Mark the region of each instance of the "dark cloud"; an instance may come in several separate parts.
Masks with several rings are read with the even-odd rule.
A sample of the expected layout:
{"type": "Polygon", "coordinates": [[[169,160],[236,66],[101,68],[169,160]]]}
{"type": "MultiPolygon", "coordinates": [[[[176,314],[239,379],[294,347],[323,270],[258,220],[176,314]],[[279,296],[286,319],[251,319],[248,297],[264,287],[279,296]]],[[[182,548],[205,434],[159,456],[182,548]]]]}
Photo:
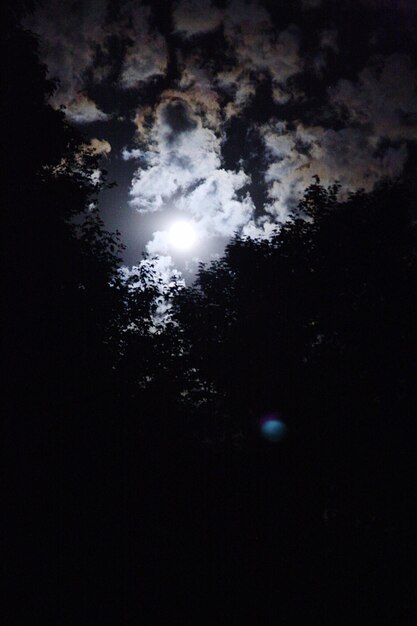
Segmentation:
{"type": "Polygon", "coordinates": [[[173,18],[175,31],[186,37],[192,37],[207,33],[219,27],[223,21],[223,11],[217,7],[214,3],[209,0],[180,0],[175,3],[173,14],[173,18]]]}
{"type": "Polygon", "coordinates": [[[388,56],[378,55],[370,58],[368,63],[361,71],[356,81],[341,80],[331,92],[330,101],[336,106],[347,112],[349,122],[357,126],[368,127],[375,136],[394,140],[403,139],[411,139],[417,137],[417,126],[413,127],[412,122],[417,112],[417,72],[410,59],[407,55],[395,54],[388,56]]]}
{"type": "Polygon", "coordinates": [[[55,107],[65,106],[67,115],[71,121],[85,123],[104,121],[109,118],[90,97],[88,91],[92,84],[102,84],[109,80],[115,67],[114,51],[117,47],[118,67],[117,85],[124,89],[133,89],[166,72],[168,62],[165,38],[151,26],[151,8],[144,3],[127,0],[119,4],[119,9],[110,21],[111,3],[106,0],[74,3],[70,0],[48,0],[44,3],[37,4],[33,13],[25,18],[24,25],[40,37],[42,59],[46,64],[51,78],[58,79],[58,87],[51,101],[55,107]]]}
{"type": "Polygon", "coordinates": [[[120,85],[124,88],[130,89],[139,87],[143,83],[154,77],[166,74],[168,63],[168,52],[165,37],[151,26],[151,8],[147,5],[139,3],[127,2],[122,7],[121,20],[117,26],[113,25],[113,31],[117,32],[120,37],[128,40],[128,44],[122,65],[120,77],[120,85]]]}
{"type": "Polygon", "coordinates": [[[162,119],[169,129],[167,136],[168,143],[174,143],[180,134],[189,132],[197,127],[197,122],[191,117],[189,107],[182,101],[179,100],[170,102],[164,107],[161,113],[162,119]]]}
{"type": "Polygon", "coordinates": [[[85,77],[93,65],[95,57],[95,49],[104,45],[106,34],[104,28],[106,9],[106,0],[99,0],[89,3],[74,3],[58,0],[50,0],[42,4],[38,4],[33,14],[25,18],[23,25],[39,36],[42,59],[47,65],[50,77],[59,80],[58,88],[52,98],[52,102],[56,107],[64,105],[70,121],[85,123],[96,121],[105,121],[109,117],[85,94],[85,77]]]}

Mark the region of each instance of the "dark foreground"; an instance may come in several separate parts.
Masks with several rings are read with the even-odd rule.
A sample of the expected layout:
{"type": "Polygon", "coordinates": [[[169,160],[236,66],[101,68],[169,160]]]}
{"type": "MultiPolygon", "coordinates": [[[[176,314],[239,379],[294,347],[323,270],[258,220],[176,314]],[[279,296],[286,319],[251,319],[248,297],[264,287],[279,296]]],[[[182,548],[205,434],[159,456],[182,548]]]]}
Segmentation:
{"type": "Polygon", "coordinates": [[[314,446],[290,436],[282,443],[268,444],[256,438],[242,445],[200,445],[195,442],[162,441],[153,433],[133,432],[133,428],[97,424],[91,428],[78,424],[57,438],[36,432],[14,433],[15,448],[7,452],[18,460],[7,474],[7,497],[11,499],[11,526],[3,537],[13,551],[13,570],[6,573],[19,594],[5,623],[56,625],[129,625],[318,624],[415,625],[415,528],[412,524],[414,503],[410,499],[412,481],[406,464],[388,448],[384,467],[345,465],[331,481],[326,473],[326,459],[316,458],[314,446]]]}

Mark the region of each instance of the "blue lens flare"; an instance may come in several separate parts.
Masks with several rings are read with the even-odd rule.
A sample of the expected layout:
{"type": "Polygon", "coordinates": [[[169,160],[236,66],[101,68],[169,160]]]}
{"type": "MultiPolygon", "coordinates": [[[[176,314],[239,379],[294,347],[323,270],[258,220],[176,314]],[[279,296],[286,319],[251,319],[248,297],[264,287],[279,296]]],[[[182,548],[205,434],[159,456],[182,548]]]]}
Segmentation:
{"type": "Polygon", "coordinates": [[[284,422],[280,420],[277,416],[273,415],[269,415],[262,418],[260,422],[260,428],[262,436],[269,442],[279,442],[285,437],[287,432],[287,428],[284,422]]]}

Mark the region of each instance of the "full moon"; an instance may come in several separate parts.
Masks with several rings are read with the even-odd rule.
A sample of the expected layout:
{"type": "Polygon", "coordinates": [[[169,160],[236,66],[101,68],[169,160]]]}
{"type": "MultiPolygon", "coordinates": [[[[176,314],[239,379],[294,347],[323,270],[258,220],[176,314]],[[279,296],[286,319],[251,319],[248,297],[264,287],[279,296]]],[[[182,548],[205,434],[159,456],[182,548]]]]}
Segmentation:
{"type": "Polygon", "coordinates": [[[182,251],[188,250],[193,247],[195,243],[197,238],[196,231],[194,227],[190,222],[186,221],[176,221],[171,227],[169,231],[169,239],[172,246],[177,249],[182,251]]]}

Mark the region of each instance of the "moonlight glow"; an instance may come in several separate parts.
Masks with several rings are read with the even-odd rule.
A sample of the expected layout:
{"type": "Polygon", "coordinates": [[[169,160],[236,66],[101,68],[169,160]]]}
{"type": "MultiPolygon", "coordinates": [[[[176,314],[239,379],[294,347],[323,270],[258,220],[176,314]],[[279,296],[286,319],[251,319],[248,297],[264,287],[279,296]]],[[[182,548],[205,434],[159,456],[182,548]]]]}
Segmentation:
{"type": "Polygon", "coordinates": [[[175,222],[171,227],[169,231],[169,240],[171,245],[178,250],[185,251],[191,249],[195,245],[197,237],[195,227],[189,222],[184,220],[175,222]]]}

